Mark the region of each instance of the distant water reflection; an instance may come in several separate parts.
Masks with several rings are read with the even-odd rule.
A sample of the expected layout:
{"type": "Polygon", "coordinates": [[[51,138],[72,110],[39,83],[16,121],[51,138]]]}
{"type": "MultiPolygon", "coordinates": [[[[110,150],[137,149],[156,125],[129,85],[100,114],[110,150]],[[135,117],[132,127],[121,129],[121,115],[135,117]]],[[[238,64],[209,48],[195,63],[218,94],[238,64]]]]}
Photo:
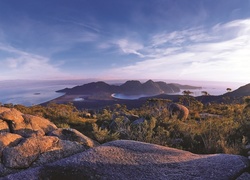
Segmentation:
{"type": "MultiPolygon", "coordinates": [[[[200,89],[181,89],[181,91],[176,93],[168,93],[168,95],[184,95],[181,93],[185,90],[188,90],[192,92],[192,94],[191,95],[196,97],[199,96],[203,95],[202,92],[202,91],[206,91],[207,92],[211,95],[221,95],[225,93],[226,93],[226,89],[223,87],[204,87],[200,89]]],[[[118,93],[114,93],[113,95],[112,93],[112,97],[119,99],[124,99],[133,100],[138,99],[143,97],[147,97],[150,95],[142,95],[144,94],[138,95],[127,95],[118,93]]],[[[153,94],[152,96],[154,96],[153,94]]]]}
{"type": "Polygon", "coordinates": [[[111,96],[118,99],[124,99],[133,100],[138,99],[142,97],[148,97],[148,95],[127,95],[116,93],[112,94],[111,96]]]}

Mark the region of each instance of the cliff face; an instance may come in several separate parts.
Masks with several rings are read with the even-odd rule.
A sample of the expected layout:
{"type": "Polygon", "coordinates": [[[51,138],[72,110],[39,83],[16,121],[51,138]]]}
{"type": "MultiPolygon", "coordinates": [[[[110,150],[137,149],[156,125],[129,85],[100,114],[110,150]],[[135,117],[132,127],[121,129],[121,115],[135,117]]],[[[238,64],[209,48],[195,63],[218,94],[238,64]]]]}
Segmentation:
{"type": "MultiPolygon", "coordinates": [[[[110,85],[104,82],[94,82],[82,85],[83,86],[77,86],[70,89],[68,88],[57,91],[58,92],[62,92],[67,94],[68,95],[84,95],[82,94],[88,95],[100,93],[108,93],[110,94],[115,93],[119,93],[127,95],[154,95],[170,93],[175,93],[180,92],[180,87],[182,87],[181,85],[175,84],[168,84],[164,82],[155,82],[151,80],[148,81],[144,83],[139,82],[141,81],[132,80],[128,81],[123,84],[119,86],[115,85],[110,85]]],[[[199,87],[196,87],[191,86],[189,87],[197,88],[199,87]]]]}

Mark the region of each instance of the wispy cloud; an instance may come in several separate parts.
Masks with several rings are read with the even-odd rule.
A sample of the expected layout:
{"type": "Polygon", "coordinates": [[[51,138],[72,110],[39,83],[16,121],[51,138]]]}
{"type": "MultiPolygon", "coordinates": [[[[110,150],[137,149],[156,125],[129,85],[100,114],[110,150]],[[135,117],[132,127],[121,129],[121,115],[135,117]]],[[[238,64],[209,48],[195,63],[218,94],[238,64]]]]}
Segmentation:
{"type": "Polygon", "coordinates": [[[153,47],[158,47],[164,45],[169,45],[176,46],[181,45],[184,43],[191,42],[195,42],[206,41],[211,40],[211,36],[210,38],[206,33],[203,28],[199,27],[201,28],[195,28],[178,31],[169,32],[165,32],[157,34],[152,37],[151,43],[153,47]]]}
{"type": "Polygon", "coordinates": [[[8,45],[0,44],[0,51],[11,53],[7,58],[1,60],[0,65],[1,75],[1,79],[52,79],[71,78],[68,74],[61,72],[58,66],[56,65],[52,65],[49,59],[49,58],[38,55],[25,52],[17,49],[8,45]]]}
{"type": "Polygon", "coordinates": [[[79,26],[83,28],[82,30],[86,31],[90,31],[96,33],[101,33],[102,30],[101,29],[98,24],[91,22],[90,24],[88,21],[88,23],[80,21],[75,20],[71,18],[69,19],[63,19],[52,17],[52,19],[53,19],[60,22],[73,24],[79,26]]]}
{"type": "Polygon", "coordinates": [[[139,56],[140,57],[144,57],[144,55],[139,51],[143,49],[143,45],[137,42],[136,42],[123,38],[124,39],[120,39],[114,42],[114,44],[118,46],[122,52],[122,53],[129,54],[134,54],[139,56]]]}
{"type": "Polygon", "coordinates": [[[250,19],[243,20],[238,20],[222,24],[215,25],[214,27],[207,29],[200,28],[192,29],[188,29],[181,31],[177,31],[166,33],[164,32],[153,36],[151,40],[152,46],[145,46],[141,45],[140,48],[136,48],[134,53],[140,50],[140,52],[144,52],[144,57],[147,57],[145,61],[136,62],[131,65],[117,69],[113,69],[110,73],[117,74],[123,76],[142,78],[148,77],[157,79],[168,78],[186,79],[209,80],[236,81],[249,82],[250,70],[249,72],[250,63],[249,59],[250,55],[250,19]]]}
{"type": "Polygon", "coordinates": [[[52,19],[56,21],[52,24],[49,24],[45,21],[37,21],[30,17],[21,17],[17,24],[13,25],[0,27],[0,42],[7,42],[14,45],[18,44],[18,46],[24,49],[29,52],[48,56],[57,53],[68,51],[73,49],[76,45],[93,43],[98,41],[100,35],[99,34],[100,30],[98,28],[95,24],[79,22],[71,20],[69,21],[56,19],[52,19]],[[58,23],[59,20],[62,23],[58,23]],[[6,37],[6,39],[3,38],[6,37]]]}

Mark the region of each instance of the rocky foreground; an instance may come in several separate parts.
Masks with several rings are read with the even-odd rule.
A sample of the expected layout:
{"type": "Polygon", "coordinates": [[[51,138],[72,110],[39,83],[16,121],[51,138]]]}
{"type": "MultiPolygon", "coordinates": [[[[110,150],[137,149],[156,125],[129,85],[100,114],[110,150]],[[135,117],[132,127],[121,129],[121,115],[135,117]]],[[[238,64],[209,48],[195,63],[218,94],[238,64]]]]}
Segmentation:
{"type": "Polygon", "coordinates": [[[73,129],[64,129],[58,128],[48,120],[43,118],[24,114],[14,109],[0,107],[0,156],[1,160],[0,167],[0,179],[58,179],[250,179],[250,174],[247,172],[250,168],[250,164],[248,158],[242,156],[225,154],[199,155],[177,149],[151,144],[127,140],[118,140],[101,145],[73,129]]]}

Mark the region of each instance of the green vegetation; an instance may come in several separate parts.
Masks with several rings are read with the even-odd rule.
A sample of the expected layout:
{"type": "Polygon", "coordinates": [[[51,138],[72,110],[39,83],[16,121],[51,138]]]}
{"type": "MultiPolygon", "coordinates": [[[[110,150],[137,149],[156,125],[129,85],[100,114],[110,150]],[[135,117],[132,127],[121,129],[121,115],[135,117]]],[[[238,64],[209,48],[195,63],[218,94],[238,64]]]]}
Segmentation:
{"type": "Polygon", "coordinates": [[[70,127],[78,130],[84,134],[102,143],[118,139],[129,139],[158,144],[190,151],[196,153],[222,153],[239,154],[244,155],[244,147],[250,140],[250,97],[244,97],[244,103],[221,104],[215,103],[203,104],[191,96],[183,96],[179,99],[179,103],[186,105],[190,109],[190,114],[187,121],[179,121],[175,116],[170,120],[169,113],[166,107],[166,103],[172,102],[170,100],[162,99],[149,99],[141,108],[128,110],[126,106],[117,104],[111,107],[107,107],[103,109],[95,110],[78,110],[71,104],[49,104],[45,107],[37,105],[38,106],[27,107],[20,105],[5,104],[6,107],[13,107],[24,113],[45,117],[53,122],[59,127],[66,128],[70,127]]]}

